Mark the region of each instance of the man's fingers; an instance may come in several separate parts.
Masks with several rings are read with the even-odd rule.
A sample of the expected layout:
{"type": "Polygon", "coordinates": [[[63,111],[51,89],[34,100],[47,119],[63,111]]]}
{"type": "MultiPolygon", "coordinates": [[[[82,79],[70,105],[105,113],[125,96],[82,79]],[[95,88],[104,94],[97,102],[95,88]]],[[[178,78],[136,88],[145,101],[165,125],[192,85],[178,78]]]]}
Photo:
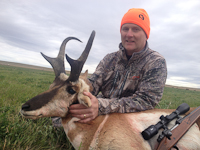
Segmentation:
{"type": "Polygon", "coordinates": [[[69,107],[71,109],[83,109],[88,108],[82,104],[74,104],[69,107]]]}
{"type": "Polygon", "coordinates": [[[84,114],[76,115],[78,114],[74,115],[76,114],[71,114],[72,116],[80,119],[83,120],[90,118],[91,118],[93,117],[89,114],[84,114]]]}
{"type": "Polygon", "coordinates": [[[90,97],[88,98],[92,99],[93,95],[89,92],[83,92],[84,95],[90,97]]]}
{"type": "Polygon", "coordinates": [[[74,114],[78,115],[91,113],[90,112],[90,110],[86,109],[71,109],[70,112],[72,115],[74,114]]]}
{"type": "Polygon", "coordinates": [[[91,113],[91,109],[87,109],[89,108],[81,104],[75,104],[78,106],[70,106],[69,111],[72,115],[72,116],[84,114],[90,114],[91,113]]]}
{"type": "Polygon", "coordinates": [[[91,118],[87,118],[85,119],[79,120],[78,122],[82,123],[86,123],[92,120],[91,118]]]}
{"type": "Polygon", "coordinates": [[[74,104],[69,107],[69,111],[71,115],[71,116],[76,117],[80,119],[82,119],[78,122],[85,123],[86,123],[92,120],[98,116],[98,101],[96,97],[94,96],[89,92],[83,92],[84,95],[89,97],[91,100],[92,104],[91,108],[90,106],[89,108],[81,104],[74,104]]]}

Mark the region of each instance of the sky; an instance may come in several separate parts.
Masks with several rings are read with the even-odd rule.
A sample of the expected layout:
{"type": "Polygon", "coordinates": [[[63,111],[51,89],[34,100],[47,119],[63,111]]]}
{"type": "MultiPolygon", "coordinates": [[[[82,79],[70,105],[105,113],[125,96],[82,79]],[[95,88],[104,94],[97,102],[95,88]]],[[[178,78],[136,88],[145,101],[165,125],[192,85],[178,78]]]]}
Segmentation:
{"type": "MultiPolygon", "coordinates": [[[[66,46],[66,53],[72,58],[77,59],[81,54],[85,47],[91,32],[95,30],[96,34],[90,54],[84,66],[83,71],[88,69],[89,73],[93,73],[98,64],[106,54],[114,52],[119,50],[119,43],[121,42],[120,29],[121,20],[124,14],[131,8],[142,8],[146,10],[149,15],[151,27],[150,36],[148,40],[149,47],[163,55],[167,63],[168,75],[166,84],[176,86],[180,86],[196,88],[200,88],[200,4],[199,0],[139,0],[16,0],[0,0],[0,60],[27,64],[51,68],[50,64],[41,56],[40,51],[48,56],[53,57],[57,56],[62,41],[67,37],[72,36],[80,39],[83,43],[73,40],[69,41],[66,46]]],[[[69,64],[65,62],[66,70],[70,70],[69,64]]]]}

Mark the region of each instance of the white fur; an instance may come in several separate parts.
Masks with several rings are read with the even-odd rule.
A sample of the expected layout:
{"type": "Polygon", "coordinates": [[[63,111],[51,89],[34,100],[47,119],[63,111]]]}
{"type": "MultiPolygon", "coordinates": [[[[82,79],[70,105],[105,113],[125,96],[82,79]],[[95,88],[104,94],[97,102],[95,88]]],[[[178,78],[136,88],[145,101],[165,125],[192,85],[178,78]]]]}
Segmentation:
{"type": "Polygon", "coordinates": [[[78,134],[74,139],[72,142],[69,136],[68,137],[68,132],[71,130],[75,130],[77,127],[75,123],[76,122],[80,120],[79,118],[74,117],[66,124],[62,124],[65,132],[69,140],[72,144],[75,149],[78,149],[81,143],[82,139],[84,136],[83,137],[82,133],[78,134]]]}
{"type": "Polygon", "coordinates": [[[78,121],[81,119],[74,117],[66,124],[63,124],[62,122],[63,127],[65,131],[66,135],[68,135],[68,131],[71,130],[75,129],[76,127],[75,123],[74,122],[78,121]]]}
{"type": "Polygon", "coordinates": [[[61,73],[59,77],[61,79],[59,80],[65,81],[69,78],[68,77],[66,74],[62,73],[61,73]]]}
{"type": "Polygon", "coordinates": [[[21,110],[21,113],[24,117],[32,119],[37,119],[43,117],[57,116],[64,117],[68,111],[68,107],[67,103],[63,100],[64,101],[58,100],[53,100],[55,101],[50,101],[49,103],[42,107],[36,110],[32,111],[27,111],[21,110]]]}
{"type": "Polygon", "coordinates": [[[84,135],[80,133],[80,134],[77,135],[72,142],[74,147],[74,148],[78,150],[79,148],[79,146],[80,148],[82,143],[81,142],[84,136],[84,135]]]}
{"type": "Polygon", "coordinates": [[[90,107],[91,105],[91,101],[89,97],[84,95],[83,92],[89,92],[90,87],[86,84],[84,80],[80,79],[79,78],[80,89],[78,95],[78,99],[79,103],[85,105],[86,107],[90,107]]]}

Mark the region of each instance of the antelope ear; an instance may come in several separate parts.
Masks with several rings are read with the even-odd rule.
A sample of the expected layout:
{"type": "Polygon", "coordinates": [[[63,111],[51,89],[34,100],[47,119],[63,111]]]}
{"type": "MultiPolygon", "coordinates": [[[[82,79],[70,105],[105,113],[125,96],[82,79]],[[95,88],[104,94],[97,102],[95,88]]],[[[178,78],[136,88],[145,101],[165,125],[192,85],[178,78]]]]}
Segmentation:
{"type": "Polygon", "coordinates": [[[89,97],[84,95],[82,92],[79,94],[78,95],[78,99],[79,103],[85,105],[86,107],[90,107],[91,105],[91,101],[89,97]]]}
{"type": "Polygon", "coordinates": [[[90,84],[88,80],[88,70],[86,70],[85,73],[81,74],[80,78],[81,77],[86,83],[82,84],[82,88],[79,93],[78,95],[78,99],[79,103],[85,105],[86,107],[90,107],[91,105],[91,101],[89,97],[83,94],[83,88],[85,92],[86,91],[89,92],[90,90],[90,85],[89,87],[90,84]]]}
{"type": "Polygon", "coordinates": [[[83,79],[87,79],[88,77],[88,70],[86,70],[85,73],[81,74],[81,76],[83,79]]]}

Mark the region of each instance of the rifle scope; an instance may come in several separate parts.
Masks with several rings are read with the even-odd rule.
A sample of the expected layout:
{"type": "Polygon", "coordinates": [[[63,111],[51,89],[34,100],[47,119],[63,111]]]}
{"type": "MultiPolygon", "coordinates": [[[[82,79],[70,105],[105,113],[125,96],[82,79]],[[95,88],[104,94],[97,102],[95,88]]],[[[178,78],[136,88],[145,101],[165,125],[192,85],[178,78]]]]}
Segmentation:
{"type": "Polygon", "coordinates": [[[188,112],[190,108],[188,104],[184,103],[182,103],[176,110],[169,115],[168,114],[165,118],[163,115],[160,117],[161,121],[159,121],[156,125],[152,125],[145,129],[142,133],[142,135],[145,140],[148,140],[158,133],[159,129],[163,128],[171,121],[176,118],[178,118],[178,116],[183,114],[187,112],[187,110],[188,112]]]}

